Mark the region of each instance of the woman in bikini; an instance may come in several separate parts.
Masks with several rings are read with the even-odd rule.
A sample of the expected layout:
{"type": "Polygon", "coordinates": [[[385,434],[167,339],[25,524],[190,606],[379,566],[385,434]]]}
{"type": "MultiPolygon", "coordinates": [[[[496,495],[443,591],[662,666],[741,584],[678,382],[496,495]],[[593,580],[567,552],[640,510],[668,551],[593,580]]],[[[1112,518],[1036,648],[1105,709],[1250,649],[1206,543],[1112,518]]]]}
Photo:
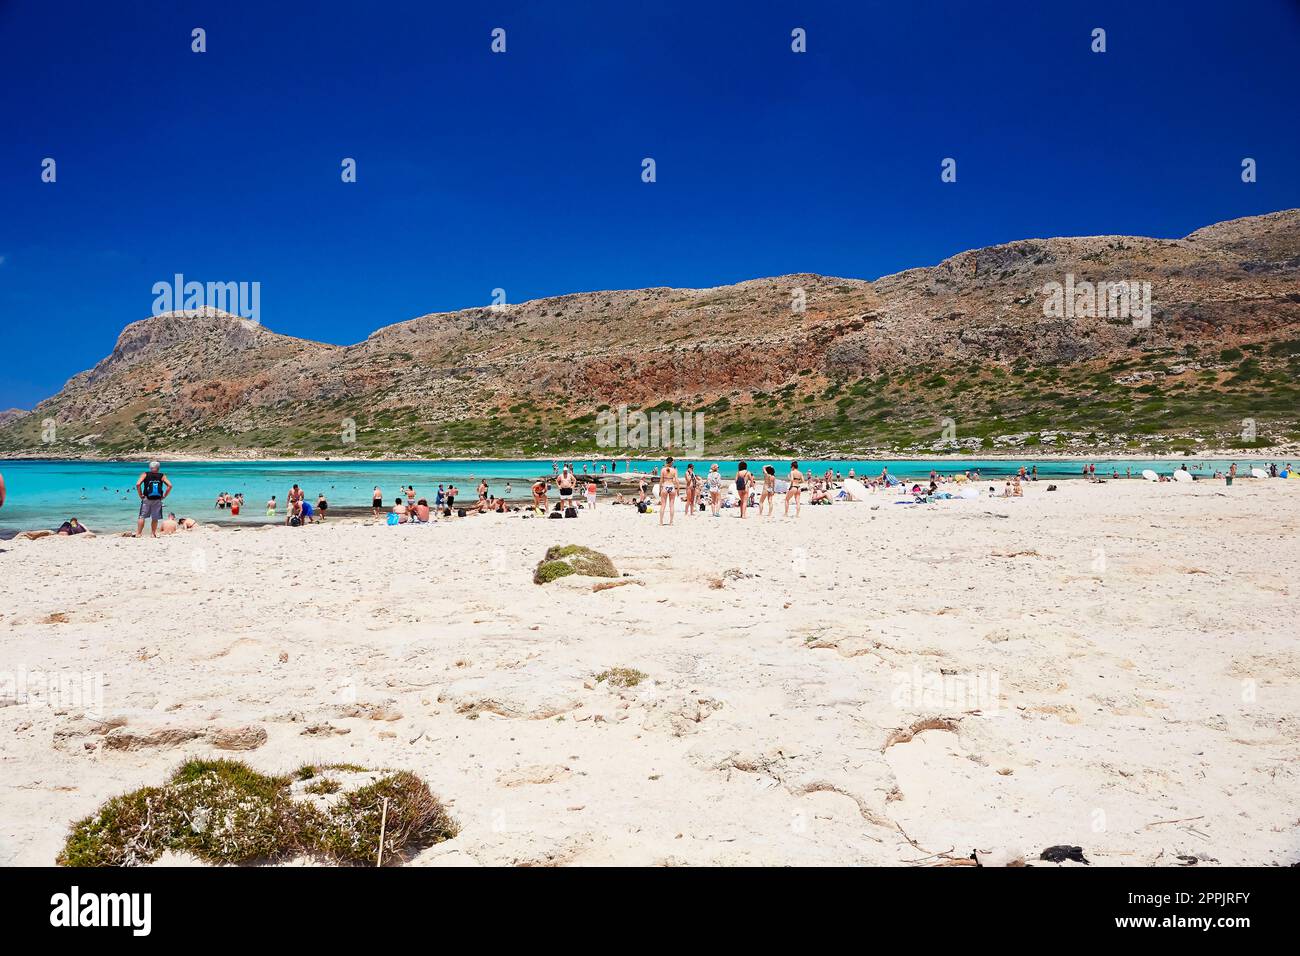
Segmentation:
{"type": "Polygon", "coordinates": [[[695,471],[693,463],[688,465],[684,476],[685,490],[685,505],[687,517],[692,515],[696,509],[699,490],[699,478],[695,471]]]}
{"type": "Polygon", "coordinates": [[[774,508],[775,486],[775,471],[773,466],[766,464],[763,468],[763,482],[762,491],[758,506],[760,518],[763,514],[765,502],[767,507],[766,514],[771,517],[774,508]]]}
{"type": "Polygon", "coordinates": [[[675,505],[677,498],[677,474],[673,457],[667,457],[660,473],[660,506],[659,523],[662,527],[665,512],[667,512],[669,526],[673,524],[675,505]]]}
{"type": "Polygon", "coordinates": [[[706,479],[706,485],[709,495],[711,510],[713,517],[720,517],[720,508],[722,488],[722,481],[718,465],[714,463],[706,479]]]}
{"type": "Polygon", "coordinates": [[[795,499],[796,519],[800,514],[801,504],[800,497],[802,490],[801,484],[803,480],[803,476],[799,470],[797,461],[792,461],[789,476],[789,487],[785,496],[784,514],[788,518],[791,498],[795,499]]]}
{"type": "Polygon", "coordinates": [[[746,461],[741,461],[738,465],[738,469],[735,484],[736,490],[739,498],[740,518],[746,517],[749,496],[753,481],[753,477],[748,470],[746,461]]]}

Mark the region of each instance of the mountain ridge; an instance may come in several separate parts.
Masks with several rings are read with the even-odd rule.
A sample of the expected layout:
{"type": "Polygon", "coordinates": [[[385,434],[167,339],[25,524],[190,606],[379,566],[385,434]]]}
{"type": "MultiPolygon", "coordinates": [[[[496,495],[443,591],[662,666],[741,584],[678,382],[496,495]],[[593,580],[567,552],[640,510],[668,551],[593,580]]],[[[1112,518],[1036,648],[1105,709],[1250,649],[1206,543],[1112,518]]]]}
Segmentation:
{"type": "Polygon", "coordinates": [[[379,327],[352,346],[311,342],[212,310],[164,313],[126,325],[111,353],[24,416],[0,425],[0,453],[121,455],[168,451],[217,454],[462,455],[596,454],[596,415],[619,405],[705,413],[708,448],[727,453],[885,452],[1065,448],[1079,440],[1099,449],[1164,451],[1294,442],[1300,348],[1300,208],[1206,225],[1181,239],[1111,236],[1025,239],[957,253],[938,262],[867,281],[799,273],[700,289],[655,288],[572,293],[513,304],[429,313],[379,327]],[[1153,312],[1149,328],[1107,315],[1052,317],[1044,309],[1045,288],[1067,279],[1149,282],[1153,312]]]}

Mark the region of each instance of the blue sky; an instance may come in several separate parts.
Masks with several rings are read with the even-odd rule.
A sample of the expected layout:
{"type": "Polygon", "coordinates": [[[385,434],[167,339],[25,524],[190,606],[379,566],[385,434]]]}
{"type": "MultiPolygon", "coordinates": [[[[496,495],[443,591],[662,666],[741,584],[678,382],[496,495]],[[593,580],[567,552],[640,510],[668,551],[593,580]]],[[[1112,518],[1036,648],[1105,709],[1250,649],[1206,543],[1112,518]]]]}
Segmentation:
{"type": "Polygon", "coordinates": [[[660,285],[707,286],[796,271],[873,278],[979,246],[1038,235],[1125,233],[1177,237],[1212,221],[1300,206],[1300,4],[1293,0],[1135,2],[623,2],[420,4],[186,2],[76,3],[0,0],[0,322],[5,340],[0,406],[29,407],[110,351],[122,326],[150,314],[153,284],[181,273],[191,280],[261,282],[261,320],[272,330],[343,344],[413,315],[486,304],[497,286],[513,301],[575,291],[660,285]],[[1258,183],[1242,184],[1239,165],[1244,156],[1258,160],[1258,183]],[[358,182],[340,182],[342,158],[358,160],[358,182]],[[1092,28],[1107,30],[1107,53],[1090,52],[1092,28]],[[943,158],[957,159],[957,183],[940,182],[943,158]],[[192,28],[207,30],[207,53],[191,53],[192,28]],[[807,54],[790,51],[793,28],[807,30],[807,54]],[[507,53],[489,51],[493,28],[506,29],[507,53]],[[40,182],[43,158],[57,160],[57,183],[40,182]],[[642,158],[656,159],[657,183],[641,182],[642,158]]]}

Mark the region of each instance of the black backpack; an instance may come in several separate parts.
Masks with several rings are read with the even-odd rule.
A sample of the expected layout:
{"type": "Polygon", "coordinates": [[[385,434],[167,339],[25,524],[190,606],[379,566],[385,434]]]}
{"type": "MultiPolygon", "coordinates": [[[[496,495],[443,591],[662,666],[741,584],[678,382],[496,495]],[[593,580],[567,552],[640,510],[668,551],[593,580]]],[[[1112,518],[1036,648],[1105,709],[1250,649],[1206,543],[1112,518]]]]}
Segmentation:
{"type": "Polygon", "coordinates": [[[163,497],[165,475],[160,472],[157,474],[147,473],[143,483],[143,488],[145,497],[151,499],[159,499],[163,497]]]}

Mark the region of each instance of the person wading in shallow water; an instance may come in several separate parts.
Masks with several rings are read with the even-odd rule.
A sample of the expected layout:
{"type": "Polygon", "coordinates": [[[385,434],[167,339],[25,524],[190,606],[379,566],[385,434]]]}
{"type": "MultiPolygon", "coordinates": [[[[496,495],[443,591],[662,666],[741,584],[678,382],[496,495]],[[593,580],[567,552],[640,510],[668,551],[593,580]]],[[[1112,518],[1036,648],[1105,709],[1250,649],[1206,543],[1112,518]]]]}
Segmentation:
{"type": "Polygon", "coordinates": [[[146,517],[151,520],[151,536],[156,538],[159,523],[162,518],[162,503],[172,489],[172,484],[160,470],[160,464],[157,460],[149,463],[149,470],[141,474],[135,486],[140,498],[140,507],[136,536],[141,538],[146,517]]]}

